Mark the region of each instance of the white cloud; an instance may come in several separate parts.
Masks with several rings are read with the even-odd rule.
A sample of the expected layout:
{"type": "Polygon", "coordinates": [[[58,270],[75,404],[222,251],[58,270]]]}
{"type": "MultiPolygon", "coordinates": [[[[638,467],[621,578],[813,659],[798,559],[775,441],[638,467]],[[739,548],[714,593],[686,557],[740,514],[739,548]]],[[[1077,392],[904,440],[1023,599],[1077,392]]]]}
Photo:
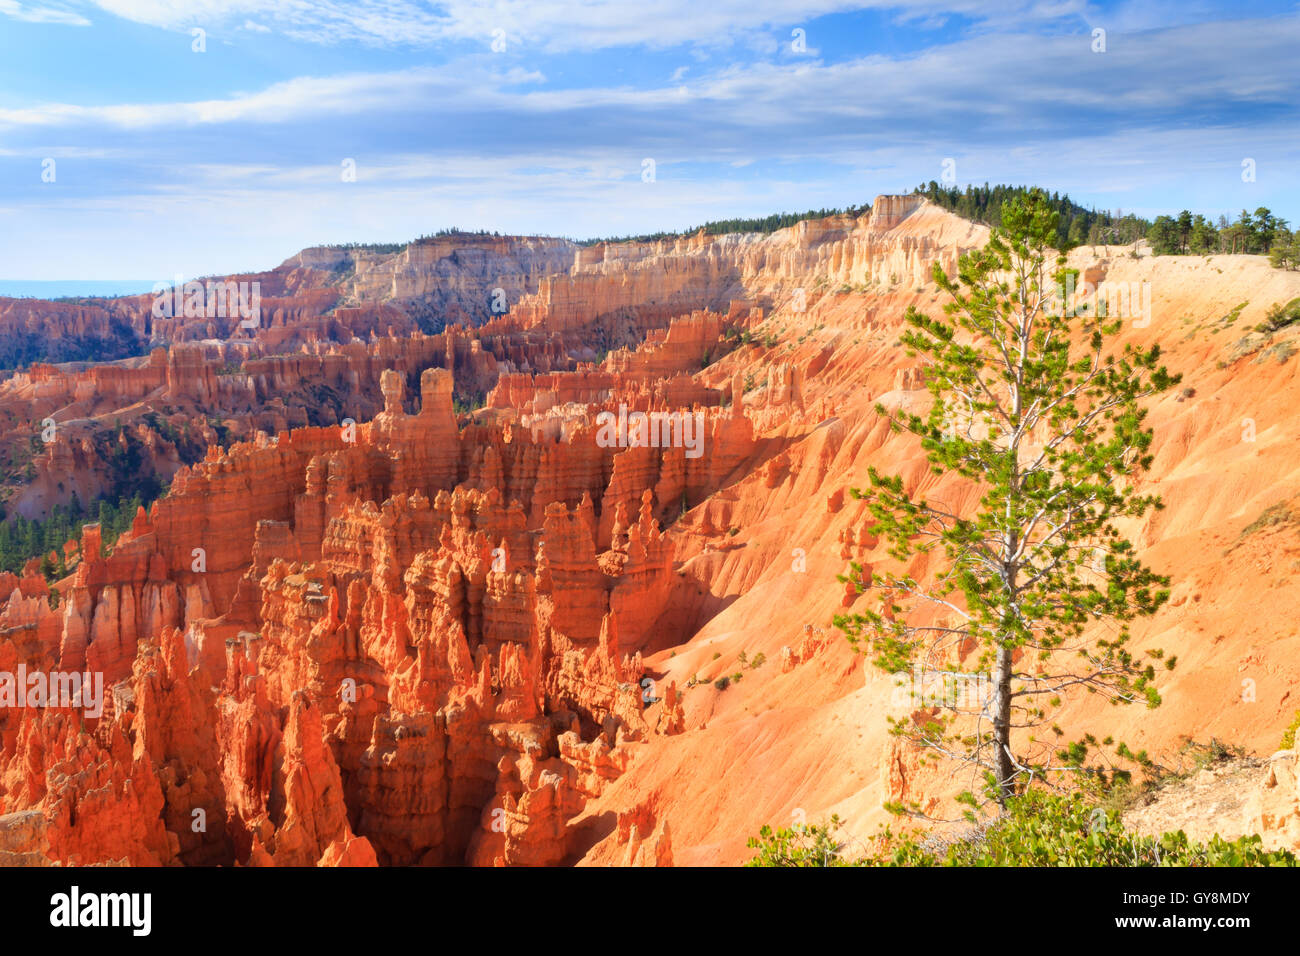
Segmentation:
{"type": "Polygon", "coordinates": [[[46,6],[35,6],[25,5],[14,0],[0,0],[0,14],[18,21],[34,23],[48,23],[78,26],[90,26],[92,22],[80,15],[70,11],[46,6]]]}
{"type": "Polygon", "coordinates": [[[725,45],[746,31],[793,18],[814,16],[862,5],[848,0],[715,0],[707,5],[690,0],[663,0],[652,7],[639,7],[622,0],[592,0],[579,4],[557,0],[451,0],[434,8],[398,0],[92,0],[100,8],[122,18],[167,29],[181,29],[196,25],[209,27],[253,17],[264,23],[273,23],[284,35],[315,43],[361,42],[382,45],[424,45],[449,41],[480,41],[487,47],[496,29],[504,30],[512,44],[561,51],[623,46],[725,45]]]}
{"type": "Polygon", "coordinates": [[[1092,54],[1087,32],[1055,36],[979,35],[903,58],[875,55],[829,64],[816,60],[735,64],[695,78],[685,96],[681,87],[596,86],[550,89],[541,73],[514,66],[499,71],[491,54],[390,72],[298,77],[254,91],[209,100],[84,106],[64,102],[0,110],[0,129],[37,136],[40,130],[178,130],[245,123],[303,125],[345,115],[359,123],[416,113],[425,125],[446,124],[434,138],[440,152],[483,147],[481,119],[506,133],[494,140],[492,149],[518,153],[544,141],[574,149],[604,144],[636,149],[657,143],[670,153],[702,153],[727,140],[744,155],[772,155],[775,150],[811,156],[872,143],[929,141],[939,148],[1069,135],[1089,123],[1111,135],[1183,125],[1221,123],[1237,110],[1262,107],[1263,122],[1280,122],[1293,115],[1300,85],[1289,54],[1300,42],[1300,17],[1203,24],[1133,35],[1104,54],[1092,54]]]}
{"type": "MultiPolygon", "coordinates": [[[[0,157],[76,156],[76,191],[50,188],[34,194],[0,176],[0,203],[13,212],[14,227],[0,237],[0,258],[34,277],[50,255],[102,263],[99,274],[171,274],[171,255],[185,258],[178,271],[268,266],[313,241],[397,240],[452,224],[509,231],[607,235],[686,227],[707,219],[862,202],[939,176],[942,158],[955,157],[959,182],[1037,182],[1104,206],[1177,203],[1210,212],[1218,205],[1269,205],[1286,216],[1296,198],[1293,171],[1300,149],[1294,134],[1300,79],[1291,64],[1300,36],[1300,17],[1263,21],[1215,22],[1125,34],[1112,30],[1107,54],[1091,54],[1087,25],[1046,35],[964,32],[962,39],[913,54],[863,56],[829,64],[814,57],[747,58],[727,66],[693,48],[676,60],[691,62],[689,94],[680,92],[686,66],[647,89],[589,75],[586,86],[552,89],[542,74],[485,51],[436,66],[300,77],[242,93],[183,102],[51,103],[0,109],[0,157]],[[1260,179],[1243,195],[1238,165],[1244,155],[1260,160],[1260,179]],[[341,184],[338,163],[344,155],[358,159],[358,182],[341,184]],[[640,162],[646,155],[657,159],[657,182],[641,183],[640,162]]],[[[136,14],[185,30],[191,8],[285,30],[267,4],[199,1],[198,5],[130,4],[136,14]]],[[[621,27],[583,9],[579,43],[608,43],[621,27]]],[[[451,7],[440,36],[491,29],[451,7]]],[[[680,25],[661,26],[629,20],[662,40],[680,25]]],[[[744,23],[759,23],[775,5],[760,0],[744,23]]],[[[1048,5],[1025,16],[1049,17],[1076,4],[1048,5]]],[[[768,32],[773,45],[789,33],[768,32]]]]}
{"type": "Polygon", "coordinates": [[[428,96],[465,93],[469,84],[481,81],[499,85],[515,85],[543,81],[542,74],[514,69],[505,74],[476,74],[462,65],[456,68],[421,67],[386,73],[357,73],[323,77],[300,77],[271,85],[260,91],[211,100],[146,104],[142,103],[88,106],[53,104],[14,109],[0,109],[0,127],[47,127],[104,126],[137,130],[150,128],[240,123],[275,123],[331,115],[410,109],[428,103],[428,96]]]}
{"type": "Polygon", "coordinates": [[[168,29],[184,29],[194,25],[210,28],[254,17],[287,36],[307,42],[326,44],[357,42],[382,46],[419,46],[449,42],[481,42],[486,50],[498,28],[506,33],[510,49],[522,48],[552,52],[567,52],[625,46],[718,48],[742,43],[759,50],[770,47],[773,38],[757,36],[772,27],[789,28],[827,14],[858,9],[895,10],[899,19],[934,26],[945,16],[954,12],[988,25],[1018,25],[1080,16],[1087,6],[1084,0],[1008,0],[993,6],[981,0],[709,0],[660,0],[652,5],[619,0],[449,0],[434,7],[394,0],[87,0],[106,11],[129,20],[168,29]]]}

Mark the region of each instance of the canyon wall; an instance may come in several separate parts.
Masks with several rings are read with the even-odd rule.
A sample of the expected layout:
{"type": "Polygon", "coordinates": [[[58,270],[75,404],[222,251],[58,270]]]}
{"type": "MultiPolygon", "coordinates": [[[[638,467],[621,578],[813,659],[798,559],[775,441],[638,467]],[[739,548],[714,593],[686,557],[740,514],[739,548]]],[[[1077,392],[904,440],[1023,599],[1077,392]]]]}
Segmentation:
{"type": "MultiPolygon", "coordinates": [[[[932,474],[915,440],[893,433],[877,409],[926,408],[922,366],[897,345],[909,306],[937,315],[944,300],[929,271],[984,243],[987,232],[914,197],[879,197],[868,216],[805,222],[776,233],[588,246],[492,238],[405,255],[307,249],[277,272],[287,302],[331,274],[331,295],[358,300],[324,315],[283,306],[280,322],[250,334],[176,343],[138,359],[85,366],[39,365],[0,384],[5,434],[26,437],[47,416],[59,426],[8,504],[33,510],[96,470],[96,435],[120,417],[168,470],[171,486],[109,550],[93,524],[70,549],[70,576],[50,585],[36,569],[0,576],[0,672],[79,671],[103,675],[103,711],[77,706],[0,707],[0,861],[158,865],[669,865],[740,862],[759,826],[841,814],[856,837],[871,834],[888,799],[944,810],[960,786],[888,734],[892,687],[829,624],[832,615],[865,599],[836,579],[853,560],[870,572],[890,562],[865,503],[849,494],[874,466],[960,505],[975,501],[971,486],[932,474]],[[458,267],[440,296],[449,315],[493,269],[496,256],[520,265],[504,315],[423,334],[397,294],[436,295],[429,270],[458,267]],[[208,442],[193,456],[178,431],[184,423],[208,442]]],[[[1133,532],[1145,559],[1175,577],[1171,606],[1136,632],[1180,657],[1159,710],[1138,714],[1072,703],[1068,720],[1156,752],[1209,732],[1269,751],[1294,712],[1296,564],[1297,331],[1251,332],[1270,304],[1300,296],[1300,280],[1253,257],[1126,257],[1076,250],[1070,262],[1098,278],[1152,284],[1153,321],[1124,330],[1124,342],[1163,345],[1184,386],[1152,405],[1155,465],[1147,481],[1168,507],[1133,532]]],[[[1270,805],[1259,812],[1288,834],[1286,814],[1270,805]]]]}

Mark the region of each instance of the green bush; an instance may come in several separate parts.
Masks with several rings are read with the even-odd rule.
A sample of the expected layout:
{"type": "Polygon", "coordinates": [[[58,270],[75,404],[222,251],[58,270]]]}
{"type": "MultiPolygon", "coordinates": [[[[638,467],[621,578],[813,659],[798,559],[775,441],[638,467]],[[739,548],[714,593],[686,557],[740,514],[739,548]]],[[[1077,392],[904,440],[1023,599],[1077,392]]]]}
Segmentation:
{"type": "Polygon", "coordinates": [[[1296,857],[1288,851],[1265,851],[1260,836],[1244,836],[1230,842],[1214,835],[1206,844],[1191,841],[1183,831],[1143,837],[1125,830],[1117,814],[1107,812],[1076,794],[1070,796],[1034,791],[1010,799],[1006,813],[973,829],[972,833],[943,847],[933,838],[894,835],[887,827],[874,839],[874,850],[855,858],[845,858],[845,842],[838,835],[841,824],[835,816],[828,824],[773,831],[767,826],[748,845],[760,851],[747,866],[1077,866],[1082,867],[1127,866],[1296,866],[1296,857]]]}
{"type": "Polygon", "coordinates": [[[1282,736],[1280,749],[1285,750],[1293,750],[1295,747],[1295,742],[1297,731],[1300,731],[1300,710],[1298,710],[1294,719],[1282,736]]]}
{"type": "Polygon", "coordinates": [[[1269,333],[1274,332],[1300,321],[1300,298],[1296,298],[1283,305],[1275,302],[1266,313],[1265,321],[1256,326],[1257,331],[1269,333]]]}
{"type": "Polygon", "coordinates": [[[842,825],[838,816],[832,816],[829,823],[809,826],[799,825],[774,831],[770,826],[763,826],[758,837],[748,840],[748,847],[758,849],[759,853],[744,865],[750,867],[838,867],[860,865],[843,858],[844,845],[835,835],[842,825]]]}

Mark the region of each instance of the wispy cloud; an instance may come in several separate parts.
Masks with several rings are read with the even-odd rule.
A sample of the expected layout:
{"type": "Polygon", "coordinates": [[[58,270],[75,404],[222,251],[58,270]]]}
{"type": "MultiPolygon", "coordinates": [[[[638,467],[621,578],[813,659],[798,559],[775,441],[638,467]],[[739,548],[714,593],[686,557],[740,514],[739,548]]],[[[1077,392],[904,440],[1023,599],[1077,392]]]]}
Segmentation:
{"type": "Polygon", "coordinates": [[[737,35],[766,24],[787,22],[792,18],[817,16],[862,5],[841,0],[753,0],[717,0],[709,4],[670,0],[647,6],[604,0],[577,4],[554,0],[503,0],[487,3],[476,0],[451,0],[435,8],[394,0],[126,0],[95,0],[97,7],[124,19],[167,29],[212,26],[252,18],[272,25],[285,35],[313,43],[359,42],[389,46],[416,46],[458,41],[479,41],[486,47],[500,29],[508,42],[550,51],[587,50],[626,45],[674,46],[681,44],[717,45],[731,42],[737,35]]]}
{"type": "MultiPolygon", "coordinates": [[[[651,5],[620,0],[489,0],[448,0],[435,6],[392,0],[93,0],[94,5],[121,18],[166,29],[211,28],[253,18],[294,39],[321,44],[357,42],[382,46],[422,46],[452,42],[479,42],[486,48],[501,30],[508,44],[554,53],[628,47],[666,48],[679,46],[722,47],[750,40],[755,31],[804,23],[832,13],[868,9],[893,12],[899,22],[934,30],[955,14],[991,29],[1022,28],[1029,23],[1069,20],[1089,16],[1089,4],[1082,0],[1007,0],[993,5],[981,0],[710,0],[661,0],[651,5]]],[[[1184,22],[1185,4],[1170,4],[1165,24],[1184,22]]],[[[1136,9],[1128,6],[1114,21],[1117,28],[1138,22],[1136,9]]]]}
{"type": "MultiPolygon", "coordinates": [[[[510,13],[506,36],[596,48],[639,33],[643,47],[674,41],[670,54],[498,55],[462,45],[443,55],[314,50],[283,60],[304,74],[248,84],[211,53],[171,76],[216,78],[206,84],[136,88],[131,96],[6,97],[0,110],[0,199],[15,226],[0,238],[0,258],[17,267],[68,274],[50,263],[53,254],[116,263],[98,274],[147,274],[157,261],[182,258],[178,268],[247,268],[279,260],[307,242],[406,238],[445,225],[586,235],[687,227],[708,219],[856,203],[940,176],[951,159],[959,182],[1035,182],[1101,205],[1160,211],[1186,206],[1213,213],[1266,204],[1298,220],[1300,77],[1291,64],[1300,39],[1300,17],[1146,24],[1137,9],[1072,2],[1019,4],[1020,21],[1000,27],[965,2],[891,4],[884,16],[908,19],[915,43],[903,49],[843,43],[815,14],[838,4],[749,2],[723,32],[733,43],[775,21],[767,42],[789,47],[789,23],[806,23],[821,52],[711,55],[702,45],[712,8],[675,19],[676,0],[651,12],[606,4],[581,5],[567,22],[545,22],[552,3],[413,7],[368,0],[335,6],[291,0],[292,24],[267,1],[105,2],[104,7],[138,23],[184,32],[197,16],[228,23],[259,56],[294,46],[251,25],[277,31],[364,20],[372,40],[404,23],[425,24],[430,40],[490,36],[494,14],[510,13]],[[1109,31],[1106,53],[1092,52],[1092,23],[1109,31]],[[1257,161],[1256,182],[1240,181],[1242,159],[1257,161]],[[57,159],[57,181],[41,178],[45,158],[57,159]],[[643,159],[655,159],[657,180],[641,180],[643,159]],[[354,183],[339,176],[344,159],[357,164],[354,183]],[[962,21],[960,30],[938,23],[946,15],[962,21]]],[[[160,48],[189,50],[164,33],[160,48]]]]}
{"type": "Polygon", "coordinates": [[[74,26],[91,26],[91,21],[73,11],[45,5],[26,5],[14,0],[0,0],[0,15],[22,22],[60,24],[74,26]]]}
{"type": "MultiPolygon", "coordinates": [[[[540,70],[495,67],[490,56],[393,71],[298,77],[255,91],[206,100],[85,106],[63,102],[0,110],[0,128],[36,135],[41,128],[82,132],[93,137],[95,129],[143,130],[243,124],[300,124],[324,117],[362,117],[362,128],[409,113],[460,124],[429,130],[427,138],[438,151],[484,148],[479,128],[460,119],[467,114],[489,114],[499,134],[491,141],[492,152],[531,150],[544,141],[584,146],[676,144],[672,151],[703,151],[728,140],[764,154],[815,155],[830,144],[1033,142],[1091,128],[1097,137],[1226,123],[1248,117],[1261,123],[1292,122],[1300,110],[1300,79],[1290,55],[1300,43],[1300,16],[1197,25],[1129,35],[1102,54],[1092,53],[1088,33],[1045,37],[1022,34],[973,37],[906,56],[871,55],[829,64],[818,59],[734,65],[700,75],[683,88],[679,70],[665,86],[589,85],[555,89],[540,70]]],[[[420,140],[420,131],[406,129],[387,136],[420,140]]]]}

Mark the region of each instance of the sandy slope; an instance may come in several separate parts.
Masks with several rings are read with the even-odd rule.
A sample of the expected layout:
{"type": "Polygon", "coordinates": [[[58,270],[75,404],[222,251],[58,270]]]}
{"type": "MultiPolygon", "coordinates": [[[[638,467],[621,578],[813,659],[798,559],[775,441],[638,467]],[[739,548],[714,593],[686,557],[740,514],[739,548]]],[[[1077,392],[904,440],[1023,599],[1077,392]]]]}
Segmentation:
{"type": "MultiPolygon", "coordinates": [[[[918,766],[917,757],[889,741],[885,720],[891,688],[829,625],[844,589],[834,578],[852,558],[880,561],[879,549],[861,533],[869,522],[861,504],[841,496],[845,487],[865,485],[867,464],[886,466],[959,499],[971,491],[926,475],[913,438],[887,435],[871,406],[925,401],[903,370],[914,364],[894,346],[903,309],[910,303],[937,313],[938,293],[909,283],[840,295],[825,291],[801,315],[779,311],[764,324],[782,339],[772,354],[751,356],[744,349],[718,364],[717,373],[756,372],[774,358],[810,367],[804,386],[806,416],[766,422],[787,445],[781,457],[692,511],[678,529],[685,574],[707,585],[721,609],[687,644],[659,652],[651,662],[679,684],[741,672],[744,678],[722,691],[705,682],[686,691],[687,733],[653,740],[589,813],[651,799],[670,825],[677,864],[737,863],[748,856],[743,844],[764,822],[780,825],[840,813],[852,834],[866,836],[887,818],[881,801],[907,797],[943,813],[943,796],[970,784],[970,773],[918,766]],[[740,667],[740,652],[767,655],[759,669],[740,667]],[[796,547],[806,552],[806,571],[797,570],[796,547]],[[804,660],[783,670],[782,652],[804,660]]],[[[1069,738],[1089,729],[1162,754],[1186,736],[1229,740],[1268,755],[1300,703],[1300,630],[1293,611],[1300,601],[1300,359],[1288,355],[1300,342],[1297,328],[1277,334],[1253,351],[1244,339],[1271,303],[1300,296],[1300,274],[1272,270],[1261,256],[1128,258],[1121,250],[1080,249],[1070,264],[1115,282],[1150,282],[1153,306],[1149,327],[1127,330],[1123,339],[1144,345],[1158,340],[1183,384],[1152,404],[1156,462],[1144,485],[1162,495],[1168,507],[1133,530],[1149,564],[1173,577],[1173,598],[1158,617],[1135,625],[1138,647],[1162,646],[1181,663],[1162,683],[1163,707],[1116,709],[1089,701],[1071,702],[1060,720],[1069,738]],[[1293,518],[1243,534],[1266,510],[1281,505],[1293,518]]],[[[947,214],[928,206],[896,227],[923,235],[955,228],[947,214]]]]}

